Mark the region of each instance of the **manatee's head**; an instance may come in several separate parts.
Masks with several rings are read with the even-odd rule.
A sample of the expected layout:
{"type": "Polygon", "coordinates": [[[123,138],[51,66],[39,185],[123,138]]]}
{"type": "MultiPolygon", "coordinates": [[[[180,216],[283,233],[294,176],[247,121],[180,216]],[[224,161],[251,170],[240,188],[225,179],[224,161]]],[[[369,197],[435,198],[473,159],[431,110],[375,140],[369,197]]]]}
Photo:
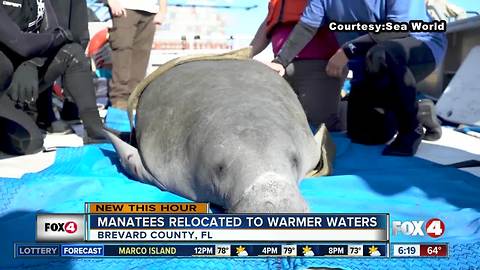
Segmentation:
{"type": "Polygon", "coordinates": [[[203,161],[197,165],[197,176],[201,182],[207,182],[210,186],[210,197],[204,199],[222,206],[229,212],[234,213],[301,213],[309,211],[307,204],[299,190],[299,182],[309,170],[315,166],[319,159],[319,151],[310,131],[300,130],[279,129],[273,130],[270,125],[245,128],[235,127],[228,132],[224,130],[208,134],[199,153],[199,160],[203,161]]]}
{"type": "Polygon", "coordinates": [[[309,208],[299,190],[296,180],[288,175],[271,172],[266,172],[253,180],[248,188],[241,193],[241,197],[238,199],[235,197],[238,201],[231,206],[227,211],[234,213],[305,213],[309,211],[309,208]]]}

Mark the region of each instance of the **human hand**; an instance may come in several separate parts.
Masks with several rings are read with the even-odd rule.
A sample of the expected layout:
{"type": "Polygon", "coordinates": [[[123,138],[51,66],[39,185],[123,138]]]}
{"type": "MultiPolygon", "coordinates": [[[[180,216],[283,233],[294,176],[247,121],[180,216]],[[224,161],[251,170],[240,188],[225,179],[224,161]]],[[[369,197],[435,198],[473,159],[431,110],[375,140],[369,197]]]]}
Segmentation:
{"type": "Polygon", "coordinates": [[[108,4],[112,13],[112,15],[116,17],[125,16],[125,17],[127,16],[127,12],[125,8],[116,0],[108,0],[108,4]]]}
{"type": "Polygon", "coordinates": [[[366,70],[370,73],[377,73],[379,72],[383,69],[387,67],[387,54],[384,47],[380,46],[375,46],[375,47],[368,51],[368,52],[366,56],[366,70]]]}
{"type": "Polygon", "coordinates": [[[273,62],[270,62],[265,64],[275,71],[281,76],[283,77],[285,74],[285,69],[281,64],[273,62]]]}
{"type": "Polygon", "coordinates": [[[154,24],[158,25],[162,25],[164,23],[165,19],[165,14],[164,14],[160,12],[156,14],[153,20],[154,24]]]}
{"type": "Polygon", "coordinates": [[[52,44],[52,47],[57,48],[66,43],[69,43],[73,41],[73,37],[72,33],[68,30],[64,29],[60,27],[56,27],[52,32],[52,33],[54,36],[54,40],[52,44]]]}
{"type": "Polygon", "coordinates": [[[38,70],[36,66],[28,62],[24,62],[15,70],[10,87],[7,91],[7,95],[15,102],[27,102],[27,103],[35,101],[38,97],[39,80],[38,79],[38,70]]]}
{"type": "Polygon", "coordinates": [[[342,78],[346,77],[348,70],[346,67],[347,64],[349,59],[348,58],[344,52],[342,48],[340,48],[330,59],[327,65],[326,70],[327,75],[332,76],[330,77],[342,78]]]}

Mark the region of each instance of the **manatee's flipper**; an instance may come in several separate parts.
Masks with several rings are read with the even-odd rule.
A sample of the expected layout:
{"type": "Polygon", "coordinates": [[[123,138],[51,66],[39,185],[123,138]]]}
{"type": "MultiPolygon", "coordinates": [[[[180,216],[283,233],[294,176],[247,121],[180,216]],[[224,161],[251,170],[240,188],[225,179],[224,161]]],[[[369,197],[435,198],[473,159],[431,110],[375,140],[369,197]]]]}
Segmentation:
{"type": "Polygon", "coordinates": [[[148,184],[152,184],[155,183],[155,185],[160,187],[162,190],[166,190],[163,186],[159,186],[159,182],[150,174],[144,166],[141,159],[137,149],[125,142],[108,130],[104,129],[105,135],[110,141],[113,145],[116,151],[119,156],[121,163],[123,167],[129,175],[135,179],[148,184]]]}
{"type": "MultiPolygon", "coordinates": [[[[102,128],[104,129],[120,139],[125,142],[135,147],[136,147],[135,142],[132,143],[131,137],[134,136],[134,130],[126,132],[124,131],[120,131],[112,128],[104,127],[102,128]]],[[[110,138],[109,141],[111,141],[110,138]]]]}
{"type": "Polygon", "coordinates": [[[306,177],[312,177],[332,175],[333,171],[333,162],[335,158],[336,151],[336,147],[325,125],[323,123],[320,128],[314,137],[317,144],[321,151],[321,155],[320,160],[316,168],[306,175],[306,177]]]}

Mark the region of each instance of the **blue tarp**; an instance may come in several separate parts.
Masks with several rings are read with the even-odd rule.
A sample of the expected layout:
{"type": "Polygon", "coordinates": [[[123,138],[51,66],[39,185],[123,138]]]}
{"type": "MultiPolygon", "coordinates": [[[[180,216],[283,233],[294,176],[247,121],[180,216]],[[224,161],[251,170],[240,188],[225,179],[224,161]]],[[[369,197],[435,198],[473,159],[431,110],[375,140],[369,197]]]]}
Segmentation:
{"type": "MultiPolygon", "coordinates": [[[[116,269],[305,269],[309,267],[339,267],[348,269],[480,269],[480,179],[471,174],[416,158],[381,157],[382,147],[365,146],[353,144],[342,134],[333,134],[337,147],[337,157],[335,163],[335,176],[306,179],[301,184],[301,190],[313,212],[391,213],[391,220],[427,220],[434,217],[442,219],[446,225],[445,235],[437,239],[430,238],[392,237],[392,241],[425,242],[449,242],[451,256],[447,259],[332,259],[274,258],[250,259],[13,259],[13,242],[35,242],[35,214],[42,212],[65,213],[83,213],[84,202],[107,201],[147,202],[176,201],[187,201],[182,198],[127,178],[123,174],[112,146],[106,144],[58,150],[55,165],[40,173],[26,175],[21,179],[0,179],[0,269],[99,269],[103,270],[116,269]]],[[[110,126],[122,129],[128,129],[125,112],[110,110],[107,120],[110,126]]]]}

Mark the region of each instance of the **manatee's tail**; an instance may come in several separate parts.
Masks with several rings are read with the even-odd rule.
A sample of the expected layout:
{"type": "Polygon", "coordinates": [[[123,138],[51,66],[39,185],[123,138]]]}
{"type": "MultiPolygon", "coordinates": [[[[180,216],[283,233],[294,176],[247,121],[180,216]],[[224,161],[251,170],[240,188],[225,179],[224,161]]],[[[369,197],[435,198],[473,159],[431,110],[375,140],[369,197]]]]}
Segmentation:
{"type": "MultiPolygon", "coordinates": [[[[137,149],[123,140],[117,135],[110,130],[106,128],[103,131],[105,135],[113,145],[120,159],[122,166],[129,176],[133,177],[135,179],[145,183],[151,184],[154,178],[146,169],[143,164],[137,149]]],[[[126,136],[125,134],[122,136],[126,136]]]]}

